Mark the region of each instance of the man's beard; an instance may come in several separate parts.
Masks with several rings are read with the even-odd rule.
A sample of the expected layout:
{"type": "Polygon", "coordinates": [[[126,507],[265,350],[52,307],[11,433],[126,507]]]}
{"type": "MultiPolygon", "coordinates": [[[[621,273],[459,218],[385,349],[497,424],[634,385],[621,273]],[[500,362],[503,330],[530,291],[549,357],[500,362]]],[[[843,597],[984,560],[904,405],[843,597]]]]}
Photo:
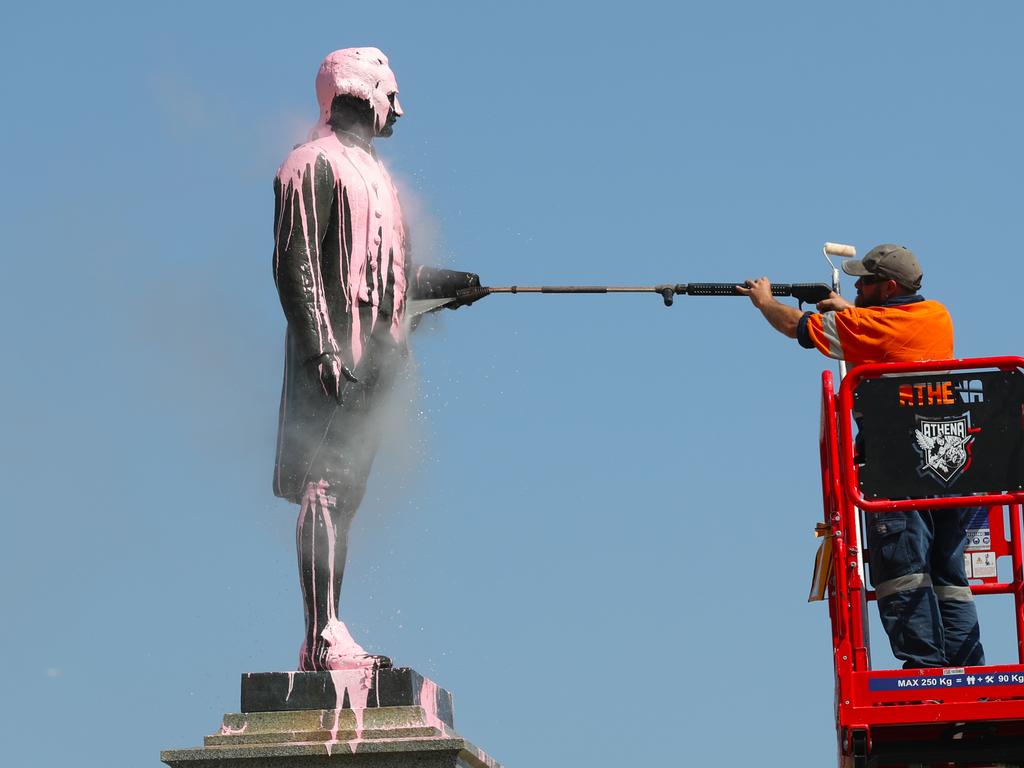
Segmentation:
{"type": "Polygon", "coordinates": [[[864,294],[858,294],[855,298],[855,306],[859,308],[864,308],[881,305],[884,302],[879,298],[873,299],[864,294]]]}

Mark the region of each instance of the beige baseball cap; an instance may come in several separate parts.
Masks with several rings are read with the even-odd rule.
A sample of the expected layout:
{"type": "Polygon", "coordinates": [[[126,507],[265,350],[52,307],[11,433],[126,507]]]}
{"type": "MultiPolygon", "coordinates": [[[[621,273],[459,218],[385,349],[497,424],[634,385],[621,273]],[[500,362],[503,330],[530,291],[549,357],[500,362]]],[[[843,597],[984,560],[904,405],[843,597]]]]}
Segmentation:
{"type": "Polygon", "coordinates": [[[852,259],[842,262],[842,269],[846,274],[857,277],[876,276],[894,280],[907,288],[918,290],[921,286],[923,274],[920,264],[912,252],[904,246],[893,244],[883,244],[877,246],[867,253],[863,259],[852,259]]]}

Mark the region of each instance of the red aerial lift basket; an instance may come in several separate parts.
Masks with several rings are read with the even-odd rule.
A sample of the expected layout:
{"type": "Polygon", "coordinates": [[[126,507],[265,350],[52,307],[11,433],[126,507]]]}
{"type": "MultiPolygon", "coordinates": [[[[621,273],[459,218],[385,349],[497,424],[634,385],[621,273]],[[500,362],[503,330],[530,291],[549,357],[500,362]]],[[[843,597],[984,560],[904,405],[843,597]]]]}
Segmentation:
{"type": "Polygon", "coordinates": [[[1024,496],[1024,357],[997,357],[913,363],[869,364],[852,369],[835,394],[832,372],[823,372],[820,447],[825,523],[818,528],[825,540],[816,575],[827,587],[834,653],[838,747],[840,768],[907,766],[983,766],[1024,764],[1024,559],[1022,555],[1022,507],[1024,496]],[[866,549],[860,534],[864,516],[883,511],[983,507],[970,526],[965,560],[974,595],[1011,594],[1017,641],[1017,663],[963,668],[872,670],[867,629],[867,604],[876,598],[865,575],[866,549]],[[960,448],[940,457],[926,448],[940,434],[960,448]],[[854,414],[864,441],[864,463],[854,454],[854,414]],[[996,565],[1009,557],[1011,578],[1000,580],[996,565]]]}

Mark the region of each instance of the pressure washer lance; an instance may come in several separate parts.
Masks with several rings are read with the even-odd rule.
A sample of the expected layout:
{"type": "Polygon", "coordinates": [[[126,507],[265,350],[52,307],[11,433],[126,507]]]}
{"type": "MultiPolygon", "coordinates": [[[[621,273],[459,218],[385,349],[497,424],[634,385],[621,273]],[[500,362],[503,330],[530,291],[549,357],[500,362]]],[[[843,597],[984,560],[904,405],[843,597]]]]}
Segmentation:
{"type": "MultiPolygon", "coordinates": [[[[666,306],[671,306],[676,295],[701,296],[743,296],[735,287],[744,281],[733,283],[709,283],[667,284],[652,286],[533,286],[473,287],[456,290],[457,304],[465,305],[491,294],[504,293],[508,294],[531,293],[554,294],[656,293],[661,295],[666,306]]],[[[794,284],[772,283],[772,296],[791,296],[797,298],[801,306],[805,303],[817,303],[828,297],[832,289],[824,283],[798,283],[794,284]]]]}

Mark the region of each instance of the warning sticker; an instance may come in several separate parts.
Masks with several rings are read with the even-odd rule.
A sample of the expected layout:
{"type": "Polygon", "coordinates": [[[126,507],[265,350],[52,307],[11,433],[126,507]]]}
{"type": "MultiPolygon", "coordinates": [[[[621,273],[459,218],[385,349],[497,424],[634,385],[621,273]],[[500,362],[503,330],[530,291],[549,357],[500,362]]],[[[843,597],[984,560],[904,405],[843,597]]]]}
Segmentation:
{"type": "Polygon", "coordinates": [[[1013,673],[971,674],[958,673],[950,675],[876,678],[870,680],[869,689],[873,691],[902,690],[907,689],[923,689],[996,686],[1005,685],[1024,685],[1024,673],[1015,672],[1013,673]]]}
{"type": "Polygon", "coordinates": [[[989,511],[987,507],[977,508],[967,526],[966,535],[967,544],[966,551],[981,550],[987,550],[991,548],[991,534],[989,524],[989,511]]]}
{"type": "Polygon", "coordinates": [[[990,529],[984,528],[982,529],[970,529],[966,532],[967,542],[966,550],[969,551],[988,549],[991,545],[990,529]]]}
{"type": "Polygon", "coordinates": [[[970,553],[971,565],[971,576],[974,578],[988,578],[997,576],[997,570],[996,557],[994,552],[989,551],[981,552],[975,551],[970,553]]]}

